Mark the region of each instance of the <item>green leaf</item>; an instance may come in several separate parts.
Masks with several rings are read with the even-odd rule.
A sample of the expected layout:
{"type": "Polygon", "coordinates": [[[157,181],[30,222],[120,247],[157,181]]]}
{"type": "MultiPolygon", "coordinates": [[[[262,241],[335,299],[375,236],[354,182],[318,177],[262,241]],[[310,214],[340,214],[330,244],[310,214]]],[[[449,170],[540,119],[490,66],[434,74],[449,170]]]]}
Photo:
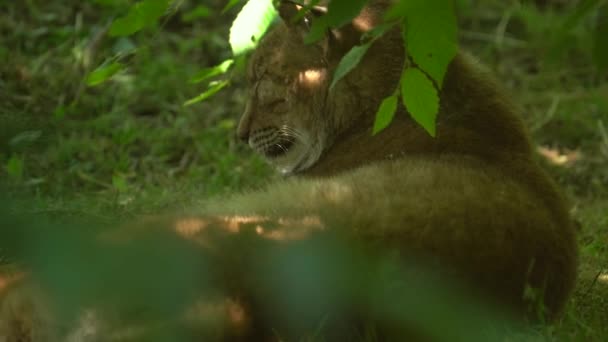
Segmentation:
{"type": "Polygon", "coordinates": [[[203,5],[199,5],[195,8],[187,12],[182,15],[181,20],[184,22],[191,22],[197,19],[202,18],[206,18],[212,15],[213,14],[212,10],[208,7],[203,5]]]}
{"type": "Polygon", "coordinates": [[[221,81],[215,82],[210,83],[210,84],[207,90],[196,97],[185,102],[183,106],[188,106],[205,100],[210,97],[214,95],[229,84],[229,81],[225,80],[221,81]]]}
{"type": "Polygon", "coordinates": [[[230,0],[222,10],[222,14],[226,13],[228,11],[240,2],[242,0],[230,0]]]}
{"type": "Polygon", "coordinates": [[[257,44],[260,38],[261,38],[277,15],[276,11],[271,0],[249,0],[236,17],[231,26],[229,40],[234,57],[240,55],[254,48],[257,44]]]}
{"type": "Polygon", "coordinates": [[[109,28],[109,36],[127,36],[137,32],[146,27],[156,24],[157,20],[165,14],[172,0],[144,0],[132,5],[126,16],[116,19],[109,28]]]}
{"type": "Polygon", "coordinates": [[[330,89],[333,89],[337,82],[341,79],[353,69],[357,66],[371,45],[372,41],[371,41],[363,45],[353,47],[341,60],[336,70],[331,84],[330,89]]]}
{"type": "Polygon", "coordinates": [[[167,11],[172,1],[173,0],[143,0],[140,4],[138,13],[144,23],[145,26],[150,26],[155,24],[159,18],[163,16],[167,11]]]}
{"type": "Polygon", "coordinates": [[[67,113],[67,108],[63,105],[58,105],[53,112],[53,117],[56,119],[63,119],[67,113]]]}
{"type": "Polygon", "coordinates": [[[137,32],[142,29],[144,25],[140,18],[136,16],[131,16],[127,15],[127,16],[119,18],[113,21],[110,27],[108,34],[111,36],[126,36],[131,35],[137,32]]]}
{"type": "Polygon", "coordinates": [[[582,19],[594,10],[603,0],[584,0],[579,2],[575,10],[569,15],[561,26],[560,31],[565,32],[570,31],[581,23],[582,19]]]}
{"type": "Polygon", "coordinates": [[[435,137],[436,133],[436,119],[439,109],[439,97],[436,89],[433,83],[423,72],[416,68],[406,68],[403,73],[401,80],[401,94],[405,105],[412,118],[424,128],[431,136],[435,137]]]}
{"type": "Polygon", "coordinates": [[[362,41],[366,41],[372,39],[372,40],[377,38],[383,35],[388,31],[394,27],[396,23],[392,22],[394,23],[384,23],[376,26],[370,30],[364,33],[361,39],[362,41]]]}
{"type": "Polygon", "coordinates": [[[375,135],[387,127],[392,121],[397,108],[398,98],[397,94],[393,94],[383,100],[376,114],[375,120],[373,128],[372,135],[375,135]]]}
{"type": "Polygon", "coordinates": [[[118,72],[123,69],[123,65],[118,62],[113,62],[106,65],[102,65],[88,75],[85,83],[89,86],[95,86],[104,82],[110,78],[118,72]]]}
{"type": "Polygon", "coordinates": [[[124,192],[128,189],[128,185],[126,180],[123,176],[119,175],[115,174],[117,175],[113,175],[112,180],[112,184],[115,189],[119,192],[124,192]]]}
{"type": "Polygon", "coordinates": [[[327,14],[320,19],[314,20],[311,30],[305,39],[306,44],[317,41],[323,37],[328,28],[338,28],[352,21],[356,17],[357,17],[367,2],[367,0],[332,0],[329,4],[327,10],[327,14]]]}
{"type": "Polygon", "coordinates": [[[228,59],[220,64],[212,67],[203,69],[196,74],[190,79],[189,83],[200,83],[210,78],[226,73],[229,69],[234,63],[234,59],[228,59]]]}
{"type": "Polygon", "coordinates": [[[301,10],[299,10],[297,14],[291,19],[292,23],[296,23],[298,22],[308,14],[312,8],[316,6],[320,1],[321,0],[311,0],[311,1],[304,5],[301,10]]]}
{"type": "Polygon", "coordinates": [[[24,161],[22,157],[15,155],[13,155],[8,161],[6,167],[7,172],[10,178],[14,179],[15,180],[21,180],[23,176],[24,166],[24,161]]]}
{"type": "Polygon", "coordinates": [[[450,1],[436,0],[432,1],[422,0],[413,0],[411,6],[406,12],[406,18],[404,30],[404,41],[406,50],[418,67],[425,71],[437,84],[440,90],[442,87],[444,76],[451,61],[457,53],[457,27],[456,18],[450,1]]]}
{"type": "Polygon", "coordinates": [[[342,26],[352,21],[355,17],[359,15],[361,11],[367,2],[367,0],[332,0],[328,6],[328,11],[326,16],[328,23],[330,27],[337,28],[342,26]]]}
{"type": "Polygon", "coordinates": [[[311,44],[320,40],[324,37],[329,27],[327,23],[326,17],[324,16],[313,21],[313,24],[310,30],[304,39],[305,44],[311,44]]]}
{"type": "Polygon", "coordinates": [[[43,131],[37,130],[33,130],[31,131],[25,131],[18,134],[9,141],[9,145],[13,148],[24,148],[33,145],[41,136],[43,131]]]}
{"type": "Polygon", "coordinates": [[[600,70],[608,70],[608,44],[607,40],[608,34],[608,4],[605,4],[600,7],[597,19],[595,30],[593,33],[593,56],[596,64],[600,70]]]}

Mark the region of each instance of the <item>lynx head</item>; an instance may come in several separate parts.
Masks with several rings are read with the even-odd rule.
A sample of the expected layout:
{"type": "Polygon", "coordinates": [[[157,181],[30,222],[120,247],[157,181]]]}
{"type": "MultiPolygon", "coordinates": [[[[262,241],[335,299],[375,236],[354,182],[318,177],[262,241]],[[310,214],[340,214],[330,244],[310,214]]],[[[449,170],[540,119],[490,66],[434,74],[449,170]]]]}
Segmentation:
{"type": "MultiPolygon", "coordinates": [[[[351,23],[339,29],[329,30],[321,40],[310,44],[304,42],[314,21],[326,13],[323,7],[315,7],[298,21],[296,16],[301,9],[299,5],[283,0],[278,6],[281,22],[265,36],[251,58],[247,73],[250,90],[250,96],[237,130],[238,137],[247,142],[253,149],[284,174],[297,173],[313,166],[332,143],[366,108],[378,106],[371,103],[377,96],[368,94],[369,90],[377,87],[370,83],[387,82],[384,73],[364,64],[374,63],[373,58],[367,58],[356,68],[366,72],[352,72],[333,88],[329,89],[334,71],[343,55],[360,41],[361,34],[375,24],[374,14],[367,9],[351,23]]],[[[383,61],[376,61],[380,66],[383,61]]]]}

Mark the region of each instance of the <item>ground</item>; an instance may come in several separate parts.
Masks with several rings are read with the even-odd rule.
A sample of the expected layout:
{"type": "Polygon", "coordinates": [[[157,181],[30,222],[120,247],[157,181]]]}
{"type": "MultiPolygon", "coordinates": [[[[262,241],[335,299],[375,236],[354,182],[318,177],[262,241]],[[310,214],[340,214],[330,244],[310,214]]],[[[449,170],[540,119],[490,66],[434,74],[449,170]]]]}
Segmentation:
{"type": "MultiPolygon", "coordinates": [[[[204,102],[190,106],[182,104],[202,91],[202,85],[188,83],[192,75],[203,67],[217,64],[231,55],[226,36],[235,10],[219,15],[224,2],[219,0],[204,2],[212,12],[189,21],[188,15],[198,2],[183,0],[180,8],[157,29],[150,29],[129,38],[109,38],[105,33],[112,18],[125,13],[128,3],[120,0],[75,1],[43,0],[0,2],[0,158],[2,185],[11,201],[7,206],[54,217],[90,217],[104,221],[189,207],[203,199],[229,192],[258,187],[275,177],[263,162],[235,139],[234,131],[246,94],[241,65],[235,69],[230,88],[204,102]],[[119,55],[128,68],[107,82],[94,87],[86,86],[86,75],[103,62],[119,55]]],[[[539,338],[558,341],[605,341],[608,337],[608,190],[608,74],[597,70],[590,53],[590,20],[584,20],[567,34],[559,57],[551,57],[558,30],[572,12],[575,2],[539,1],[540,9],[530,2],[458,0],[461,45],[494,71],[519,104],[538,150],[538,158],[563,188],[571,203],[573,214],[580,224],[579,239],[581,253],[579,282],[574,296],[563,318],[552,326],[539,328],[539,338]]]]}

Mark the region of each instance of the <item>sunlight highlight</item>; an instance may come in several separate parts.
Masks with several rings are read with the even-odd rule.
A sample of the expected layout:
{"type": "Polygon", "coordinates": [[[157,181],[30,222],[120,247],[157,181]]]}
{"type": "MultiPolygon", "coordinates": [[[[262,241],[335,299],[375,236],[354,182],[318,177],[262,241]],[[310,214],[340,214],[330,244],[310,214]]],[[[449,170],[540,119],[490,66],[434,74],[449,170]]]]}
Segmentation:
{"type": "Polygon", "coordinates": [[[207,222],[201,219],[197,218],[187,218],[179,220],[175,223],[174,229],[179,235],[185,238],[191,238],[201,232],[208,224],[207,222]]]}
{"type": "Polygon", "coordinates": [[[204,232],[205,229],[218,229],[231,234],[237,234],[246,229],[253,230],[256,234],[262,238],[278,241],[289,241],[303,239],[309,236],[311,233],[320,231],[324,229],[322,222],[318,216],[306,216],[298,218],[273,218],[253,215],[255,216],[230,216],[212,217],[207,219],[203,218],[184,218],[176,221],[173,228],[176,233],[185,239],[195,240],[209,248],[213,247],[204,232]]]}
{"type": "Polygon", "coordinates": [[[249,320],[247,313],[243,305],[236,300],[231,298],[217,299],[213,300],[208,298],[199,300],[186,311],[184,317],[187,322],[198,325],[205,323],[214,326],[228,325],[232,329],[242,329],[246,327],[249,320]]]}
{"type": "Polygon", "coordinates": [[[560,150],[543,146],[537,146],[537,152],[546,159],[546,160],[554,165],[568,167],[572,165],[578,161],[582,159],[582,153],[578,150],[570,150],[560,151],[560,150]]]}
{"type": "Polygon", "coordinates": [[[299,73],[298,79],[299,84],[309,88],[317,86],[325,79],[326,75],[326,69],[309,69],[299,73]]]}
{"type": "Polygon", "coordinates": [[[343,201],[352,199],[353,193],[351,187],[342,183],[338,182],[332,182],[328,184],[326,182],[319,190],[327,199],[335,203],[343,202],[343,201]]]}
{"type": "Polygon", "coordinates": [[[13,273],[9,274],[0,274],[0,295],[2,295],[2,292],[7,288],[25,277],[25,273],[13,273]]]}

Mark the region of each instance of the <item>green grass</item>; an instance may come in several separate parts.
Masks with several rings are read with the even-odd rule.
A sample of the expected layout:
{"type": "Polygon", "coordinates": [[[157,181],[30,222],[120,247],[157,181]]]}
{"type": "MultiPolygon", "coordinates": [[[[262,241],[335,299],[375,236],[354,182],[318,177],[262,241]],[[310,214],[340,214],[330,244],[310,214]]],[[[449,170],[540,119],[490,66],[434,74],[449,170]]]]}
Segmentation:
{"type": "Polygon", "coordinates": [[[99,33],[118,10],[88,3],[55,1],[40,7],[9,3],[1,5],[8,14],[0,18],[0,27],[7,31],[15,27],[4,43],[0,97],[0,164],[7,166],[11,159],[21,161],[22,171],[9,173],[9,187],[16,192],[27,191],[49,199],[74,197],[85,202],[91,195],[101,202],[142,203],[142,210],[156,210],[156,206],[175,202],[176,196],[187,202],[191,196],[204,197],[258,184],[270,173],[265,164],[234,139],[234,131],[245,95],[243,87],[239,84],[220,96],[200,105],[185,107],[181,104],[198,93],[197,86],[188,83],[189,78],[201,68],[228,54],[225,38],[226,23],[216,23],[211,31],[206,21],[189,24],[167,22],[163,31],[151,30],[133,38],[110,39],[99,33]],[[137,53],[123,57],[128,67],[110,81],[96,87],[86,87],[86,74],[104,61],[116,55],[115,50],[127,51],[137,48],[137,53]]]}
{"type": "MultiPolygon", "coordinates": [[[[0,2],[0,161],[0,177],[14,208],[56,217],[91,217],[101,221],[189,207],[204,198],[260,186],[272,176],[267,166],[234,138],[234,130],[247,93],[241,76],[235,76],[233,86],[207,101],[187,107],[181,105],[204,89],[199,85],[188,84],[188,79],[203,67],[214,65],[229,57],[228,27],[234,12],[219,17],[223,2],[214,2],[214,15],[186,22],[179,19],[197,4],[193,1],[184,1],[178,13],[163,23],[162,29],[150,29],[130,38],[109,38],[103,34],[111,17],[126,13],[127,1],[29,1],[0,2]],[[85,86],[87,73],[119,53],[127,67],[110,81],[95,87],[85,86]]],[[[560,153],[577,151],[578,160],[561,165],[544,163],[570,196],[575,217],[580,221],[581,273],[576,293],[562,320],[551,327],[540,328],[539,335],[545,339],[559,341],[603,341],[608,339],[608,249],[608,138],[602,137],[602,124],[608,131],[608,78],[594,68],[590,54],[587,22],[575,29],[561,60],[548,62],[552,36],[572,8],[538,10],[529,3],[471,0],[469,8],[460,9],[461,43],[493,70],[522,107],[525,119],[537,144],[560,153]]]]}

